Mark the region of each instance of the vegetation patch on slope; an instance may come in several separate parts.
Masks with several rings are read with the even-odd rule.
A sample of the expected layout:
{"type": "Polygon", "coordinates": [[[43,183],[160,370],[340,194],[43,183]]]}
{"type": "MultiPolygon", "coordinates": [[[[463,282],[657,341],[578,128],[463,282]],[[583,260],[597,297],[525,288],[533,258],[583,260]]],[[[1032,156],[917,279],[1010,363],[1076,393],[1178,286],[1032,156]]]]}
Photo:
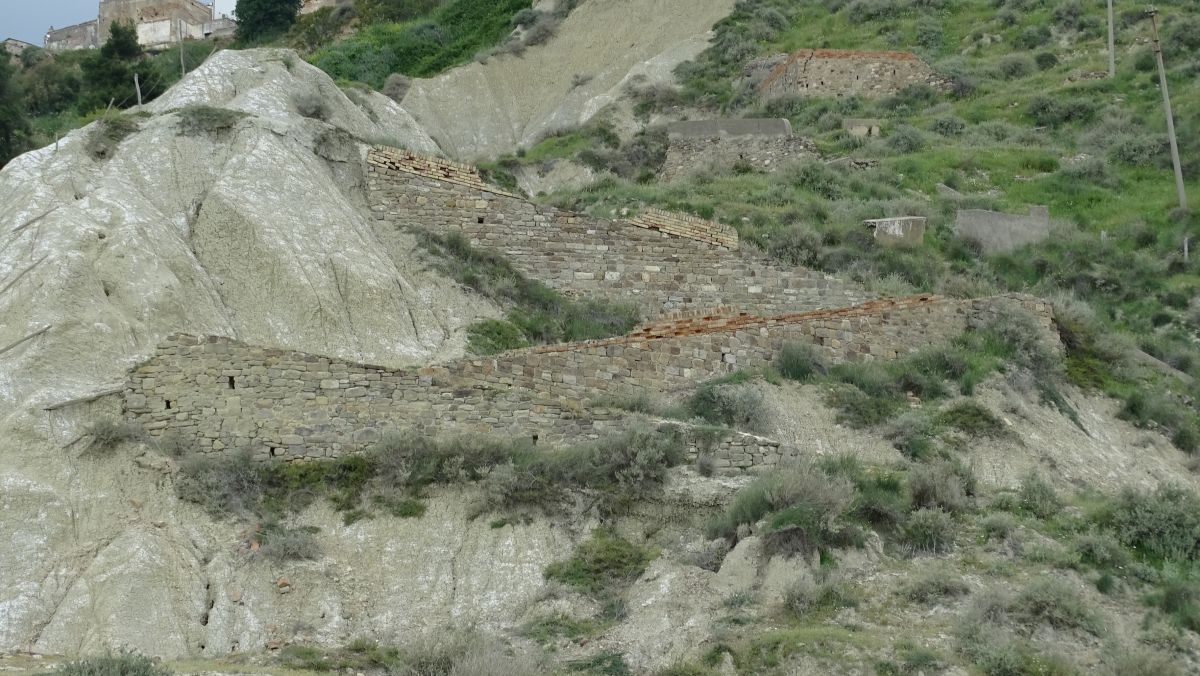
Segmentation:
{"type": "MultiPolygon", "coordinates": [[[[1148,48],[1120,49],[1117,77],[1105,79],[1103,12],[1068,0],[944,3],[855,1],[799,3],[758,0],[742,3],[718,27],[713,47],[679,70],[681,88],[638,92],[644,114],[695,115],[787,118],[798,135],[812,138],[825,158],[847,157],[879,163],[867,169],[806,159],[771,173],[701,170],[683,180],[661,185],[628,175],[613,156],[611,174],[586,188],[549,197],[558,206],[608,217],[649,205],[683,211],[734,225],[742,237],[783,262],[844,276],[886,296],[929,290],[964,298],[1006,291],[1026,291],[1052,300],[1067,351],[1066,374],[1072,384],[1122,400],[1124,417],[1142,427],[1161,430],[1183,451],[1200,448],[1197,408],[1200,367],[1200,278],[1195,255],[1184,261],[1183,241],[1200,241],[1200,216],[1177,207],[1153,58],[1148,48]],[[945,90],[919,84],[877,99],[798,97],[761,101],[742,80],[743,65],[753,57],[811,47],[917,51],[949,85],[945,90]],[[1062,225],[1044,241],[1007,253],[986,254],[979,243],[956,235],[953,224],[960,208],[1024,212],[1030,204],[1044,204],[1062,225]],[[929,225],[924,243],[907,249],[880,245],[862,225],[863,220],[899,215],[926,216],[929,225]],[[846,118],[883,119],[884,138],[859,138],[842,128],[846,118]],[[1149,354],[1170,368],[1150,366],[1141,353],[1149,354]]],[[[1189,192],[1197,194],[1200,97],[1190,83],[1200,64],[1196,19],[1183,11],[1187,4],[1169,1],[1158,8],[1189,192]]],[[[1150,31],[1141,9],[1119,14],[1116,37],[1122,46],[1142,44],[1150,31]]],[[[595,139],[590,148],[574,149],[575,159],[606,157],[605,144],[595,139]]]]}
{"type": "Polygon", "coordinates": [[[456,233],[441,235],[423,231],[419,235],[419,243],[438,256],[439,268],[451,278],[508,308],[506,320],[483,320],[470,328],[469,348],[476,354],[491,354],[532,345],[583,341],[627,334],[639,323],[640,315],[636,306],[596,300],[572,300],[537,281],[525,277],[501,255],[475,249],[465,237],[456,233]]]}

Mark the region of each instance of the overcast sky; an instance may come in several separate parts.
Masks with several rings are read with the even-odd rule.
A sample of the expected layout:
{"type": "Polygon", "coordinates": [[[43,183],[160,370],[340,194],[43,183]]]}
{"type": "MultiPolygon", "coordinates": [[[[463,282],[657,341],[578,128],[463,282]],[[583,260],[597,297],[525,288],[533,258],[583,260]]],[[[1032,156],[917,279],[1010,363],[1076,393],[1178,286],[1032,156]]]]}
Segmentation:
{"type": "MultiPolygon", "coordinates": [[[[11,37],[42,46],[45,33],[50,26],[62,27],[97,18],[99,0],[0,0],[0,40],[11,37]]],[[[218,14],[224,13],[232,15],[236,0],[216,0],[218,14]]]]}

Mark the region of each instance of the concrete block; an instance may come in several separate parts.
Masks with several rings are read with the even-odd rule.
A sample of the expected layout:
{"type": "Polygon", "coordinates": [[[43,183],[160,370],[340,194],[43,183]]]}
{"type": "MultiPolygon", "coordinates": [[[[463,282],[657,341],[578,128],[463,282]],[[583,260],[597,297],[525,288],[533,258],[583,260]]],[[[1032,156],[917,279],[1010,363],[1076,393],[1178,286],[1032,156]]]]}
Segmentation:
{"type": "Polygon", "coordinates": [[[915,246],[923,243],[927,219],[923,217],[892,217],[894,218],[874,219],[864,221],[865,225],[874,229],[874,234],[876,241],[886,245],[901,246],[915,246]]]}

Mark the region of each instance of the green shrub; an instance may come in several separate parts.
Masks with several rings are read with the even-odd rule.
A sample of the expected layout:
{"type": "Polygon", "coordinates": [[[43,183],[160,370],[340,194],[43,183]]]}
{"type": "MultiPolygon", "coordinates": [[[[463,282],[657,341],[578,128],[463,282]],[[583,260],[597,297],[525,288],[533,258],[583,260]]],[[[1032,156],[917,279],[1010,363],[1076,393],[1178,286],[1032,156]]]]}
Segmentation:
{"type": "Polygon", "coordinates": [[[802,382],[826,372],[827,368],[822,357],[813,345],[805,343],[786,343],[773,361],[773,366],[780,375],[787,379],[802,382]]]}
{"type": "Polygon", "coordinates": [[[906,154],[915,153],[923,149],[926,145],[926,140],[925,135],[916,128],[906,125],[900,125],[893,130],[888,136],[886,142],[888,147],[898,153],[906,154]]]}
{"type": "Polygon", "coordinates": [[[1200,555],[1200,498],[1192,491],[1176,486],[1163,486],[1150,492],[1129,488],[1121,493],[1107,516],[1108,525],[1122,543],[1143,555],[1158,559],[1196,560],[1200,555]]]}
{"type": "Polygon", "coordinates": [[[483,320],[472,325],[468,329],[468,348],[472,353],[482,355],[490,355],[512,350],[528,347],[529,343],[521,328],[508,321],[494,320],[483,320]]]}
{"type": "Polygon", "coordinates": [[[711,381],[700,386],[687,402],[688,411],[694,416],[716,425],[724,425],[751,432],[763,432],[768,428],[769,422],[763,403],[763,396],[760,390],[751,384],[723,384],[711,381]]]}
{"type": "Polygon", "coordinates": [[[333,113],[327,101],[318,93],[314,93],[305,92],[293,95],[292,102],[299,114],[305,117],[315,119],[326,122],[333,113]]]}
{"type": "Polygon", "coordinates": [[[180,133],[186,136],[192,136],[201,134],[218,135],[229,131],[247,114],[243,112],[203,105],[191,105],[177,111],[180,133]]]}
{"type": "Polygon", "coordinates": [[[938,423],[944,426],[956,429],[971,437],[1001,437],[1007,435],[1008,431],[1003,421],[998,418],[989,410],[973,400],[963,400],[939,412],[937,416],[938,423]]]}
{"type": "Polygon", "coordinates": [[[1079,557],[1081,562],[1091,565],[1101,570],[1109,570],[1123,567],[1128,563],[1130,558],[1128,552],[1114,536],[1104,533],[1096,532],[1078,536],[1075,540],[1074,545],[1075,550],[1079,557]]]}
{"type": "Polygon", "coordinates": [[[1111,650],[1104,656],[1104,668],[1102,672],[1105,676],[1184,676],[1185,671],[1174,656],[1162,653],[1143,646],[1139,647],[1111,650]]]}
{"type": "Polygon", "coordinates": [[[547,344],[605,338],[628,333],[640,321],[637,306],[596,301],[573,301],[543,284],[522,275],[501,255],[475,249],[464,236],[455,232],[444,236],[418,230],[418,242],[437,257],[440,270],[464,285],[497,302],[510,308],[505,322],[487,319],[469,329],[471,348],[483,353],[513,349],[522,345],[513,327],[518,330],[525,343],[547,344]]]}
{"type": "Polygon", "coordinates": [[[975,478],[970,468],[958,462],[943,461],[938,463],[916,465],[909,473],[908,484],[913,506],[921,508],[939,508],[948,512],[956,512],[966,510],[970,505],[970,497],[975,491],[975,478]]]}
{"type": "Polygon", "coordinates": [[[133,651],[122,650],[117,653],[85,658],[64,663],[53,672],[57,676],[169,676],[174,672],[155,660],[133,651]]]}
{"type": "Polygon", "coordinates": [[[570,559],[550,564],[545,571],[545,578],[579,588],[591,594],[599,596],[632,583],[643,573],[646,567],[658,555],[651,550],[631,543],[610,530],[596,529],[590,539],[579,544],[570,559]]]}
{"type": "Polygon", "coordinates": [[[909,600],[925,604],[931,604],[947,599],[952,599],[966,595],[971,589],[958,573],[947,568],[937,567],[930,569],[924,569],[918,572],[901,586],[900,592],[903,597],[909,600]]]}
{"type": "Polygon", "coordinates": [[[1080,99],[1072,99],[1064,101],[1047,96],[1037,96],[1031,102],[1028,109],[1029,114],[1038,125],[1055,127],[1074,122],[1089,122],[1094,118],[1096,110],[1093,104],[1086,100],[1080,99]]]}
{"type": "Polygon", "coordinates": [[[934,451],[933,441],[936,431],[934,422],[926,412],[921,410],[906,411],[890,421],[885,429],[884,434],[892,443],[895,448],[911,459],[923,459],[929,457],[934,451]]]}
{"type": "Polygon", "coordinates": [[[1002,58],[997,65],[1000,76],[1006,79],[1013,79],[1023,77],[1032,73],[1035,68],[1035,61],[1027,55],[1023,54],[1014,54],[1002,58]]]}
{"type": "Polygon", "coordinates": [[[859,478],[856,482],[859,493],[855,501],[853,513],[857,518],[877,528],[891,528],[898,525],[911,508],[910,500],[906,494],[904,482],[896,474],[883,474],[875,476],[859,478]]]}
{"type": "Polygon", "coordinates": [[[1127,395],[1118,416],[1142,428],[1157,428],[1164,432],[1181,451],[1192,452],[1200,448],[1200,428],[1193,410],[1168,391],[1158,392],[1151,392],[1138,388],[1127,395]]]}
{"type": "Polygon", "coordinates": [[[485,483],[487,508],[506,510],[554,505],[565,497],[567,490],[588,490],[602,512],[611,514],[624,512],[635,503],[656,497],[666,481],[668,468],[684,462],[685,449],[682,436],[674,426],[667,426],[656,430],[635,428],[625,433],[551,453],[517,453],[505,464],[500,464],[488,474],[485,483]]]}
{"type": "Polygon", "coordinates": [[[410,14],[413,18],[402,23],[383,22],[366,25],[353,36],[339,41],[314,53],[311,58],[312,63],[335,79],[365,82],[376,88],[380,87],[391,73],[400,73],[415,77],[429,77],[457,64],[465,62],[486,49],[501,42],[511,32],[513,16],[529,7],[529,3],[522,0],[448,0],[427,13],[410,14]]]}
{"type": "Polygon", "coordinates": [[[1051,69],[1057,66],[1059,62],[1058,57],[1052,52],[1045,51],[1047,52],[1039,52],[1035,57],[1035,61],[1038,68],[1043,71],[1051,69]]]}
{"type": "Polygon", "coordinates": [[[952,517],[940,508],[921,508],[911,514],[905,521],[902,528],[904,539],[915,551],[933,553],[946,551],[953,545],[956,529],[952,517]]]}
{"type": "Polygon", "coordinates": [[[998,513],[989,515],[980,520],[980,525],[985,534],[990,538],[994,538],[1003,539],[1009,537],[1016,529],[1017,525],[1014,519],[1011,515],[1004,513],[998,513]]]}
{"type": "Polygon", "coordinates": [[[91,437],[91,441],[88,447],[88,452],[94,454],[108,454],[120,444],[140,439],[143,435],[142,429],[133,423],[105,418],[98,420],[85,428],[84,434],[91,437]]]}
{"type": "Polygon", "coordinates": [[[931,127],[932,131],[940,135],[951,137],[961,135],[965,130],[967,125],[965,121],[960,118],[953,116],[943,116],[934,120],[931,127]]]}
{"type": "Polygon", "coordinates": [[[1032,583],[1016,596],[1008,608],[1009,615],[1018,622],[1028,626],[1040,623],[1062,629],[1081,629],[1097,635],[1102,629],[1098,619],[1077,588],[1065,580],[1057,577],[1044,577],[1032,583]]]}
{"type": "Polygon", "coordinates": [[[1019,504],[1021,509],[1039,518],[1046,519],[1056,514],[1062,508],[1062,503],[1054,488],[1035,472],[1031,472],[1022,479],[1019,490],[1019,504]]]}
{"type": "Polygon", "coordinates": [[[897,398],[879,397],[871,396],[854,385],[845,384],[831,388],[826,398],[826,403],[838,411],[837,418],[839,422],[857,429],[872,427],[886,422],[902,408],[903,404],[897,398]]]}
{"type": "Polygon", "coordinates": [[[411,86],[412,82],[410,78],[399,73],[393,73],[387,77],[381,90],[384,95],[390,98],[397,103],[401,103],[411,86]]]}
{"type": "Polygon", "coordinates": [[[1112,188],[1118,187],[1120,183],[1119,177],[1114,173],[1106,160],[1098,157],[1090,157],[1066,165],[1059,169],[1059,174],[1070,180],[1112,188]]]}
{"type": "Polygon", "coordinates": [[[180,498],[200,505],[216,518],[233,517],[275,521],[324,498],[345,515],[348,523],[370,515],[371,507],[401,518],[419,517],[425,510],[419,499],[423,488],[435,484],[485,480],[485,508],[500,509],[552,506],[573,490],[588,490],[602,511],[618,512],[638,501],[654,497],[666,480],[666,469],[683,461],[685,453],[682,437],[672,425],[652,430],[639,428],[569,449],[537,454],[530,442],[475,436],[440,438],[415,433],[389,434],[362,454],[323,462],[280,464],[254,462],[248,454],[186,459],[175,485],[180,498]]]}
{"type": "Polygon", "coordinates": [[[1044,25],[1039,24],[1025,28],[1017,34],[1013,41],[1014,45],[1020,48],[1027,49],[1034,49],[1043,45],[1049,42],[1052,36],[1050,29],[1044,25]]]}
{"type": "Polygon", "coordinates": [[[710,525],[709,536],[734,539],[740,526],[751,525],[767,518],[766,541],[768,549],[785,553],[810,552],[824,546],[845,542],[854,529],[844,522],[855,505],[855,487],[848,479],[830,476],[811,464],[774,472],[759,479],[737,493],[724,514],[710,525]]]}
{"type": "Polygon", "coordinates": [[[1080,673],[1068,659],[1059,655],[1044,653],[1032,644],[1024,640],[1001,641],[984,639],[968,651],[973,662],[986,676],[1076,676],[1080,673]]]}
{"type": "Polygon", "coordinates": [[[136,118],[129,115],[114,113],[103,116],[97,120],[92,130],[88,133],[85,145],[85,149],[92,158],[98,160],[105,160],[110,159],[123,140],[140,129],[136,118]]]}
{"type": "Polygon", "coordinates": [[[807,620],[815,612],[829,611],[858,606],[859,598],[854,588],[844,581],[837,579],[826,579],[818,582],[805,580],[792,585],[785,591],[784,606],[796,619],[807,620]]]}
{"type": "Polygon", "coordinates": [[[560,613],[539,616],[525,623],[521,628],[521,634],[536,641],[542,645],[548,645],[561,638],[576,639],[591,635],[604,626],[591,619],[579,619],[560,613]]]}
{"type": "Polygon", "coordinates": [[[1191,576],[1168,573],[1160,588],[1147,597],[1147,601],[1166,615],[1173,625],[1195,632],[1200,633],[1200,586],[1191,576]]]}
{"type": "Polygon", "coordinates": [[[258,555],[277,563],[294,560],[310,560],[318,558],[322,553],[314,535],[320,530],[314,527],[290,527],[277,523],[263,524],[259,532],[260,544],[258,555]]]}

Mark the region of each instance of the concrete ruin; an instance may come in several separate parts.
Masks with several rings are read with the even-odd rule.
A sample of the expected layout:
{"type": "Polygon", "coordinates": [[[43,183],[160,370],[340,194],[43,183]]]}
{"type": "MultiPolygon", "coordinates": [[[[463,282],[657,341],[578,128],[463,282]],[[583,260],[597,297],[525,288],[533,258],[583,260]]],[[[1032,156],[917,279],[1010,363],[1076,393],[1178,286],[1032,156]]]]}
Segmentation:
{"type": "Polygon", "coordinates": [[[836,97],[853,96],[878,97],[893,94],[909,86],[919,84],[937,84],[938,80],[931,68],[911,52],[896,52],[814,49],[803,49],[790,54],[782,54],[755,60],[747,66],[745,76],[764,100],[793,96],[814,97],[836,97]]]}
{"type": "Polygon", "coordinates": [[[984,255],[1009,252],[1026,245],[1042,241],[1048,237],[1053,226],[1047,206],[1031,206],[1027,215],[1011,214],[980,209],[958,210],[953,230],[961,237],[978,243],[984,255]]]}
{"type": "Polygon", "coordinates": [[[746,167],[754,171],[772,172],[791,161],[816,155],[816,149],[810,140],[792,135],[791,125],[787,119],[716,119],[710,120],[677,122],[668,125],[669,147],[662,171],[663,181],[672,181],[701,169],[727,170],[736,167],[746,167]]]}
{"type": "Polygon", "coordinates": [[[927,219],[923,217],[892,217],[894,218],[872,219],[867,220],[863,223],[874,230],[874,237],[876,241],[884,245],[893,246],[917,246],[923,243],[927,219]]]}
{"type": "Polygon", "coordinates": [[[842,128],[848,132],[851,136],[859,137],[872,138],[882,136],[883,121],[876,119],[852,118],[844,118],[842,122],[842,128]]]}

